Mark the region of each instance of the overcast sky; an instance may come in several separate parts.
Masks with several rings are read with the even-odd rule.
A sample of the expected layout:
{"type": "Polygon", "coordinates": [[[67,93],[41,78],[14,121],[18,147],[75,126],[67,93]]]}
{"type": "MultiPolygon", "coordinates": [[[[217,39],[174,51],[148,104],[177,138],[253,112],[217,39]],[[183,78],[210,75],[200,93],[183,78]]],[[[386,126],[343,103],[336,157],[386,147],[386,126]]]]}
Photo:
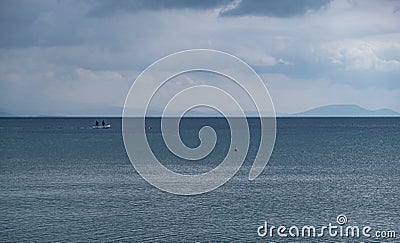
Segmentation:
{"type": "MultiPolygon", "coordinates": [[[[139,73],[156,60],[174,52],[195,48],[208,48],[224,51],[243,59],[261,76],[269,90],[278,113],[293,113],[328,104],[356,104],[369,109],[390,108],[400,113],[400,1],[322,1],[318,0],[242,1],[192,1],[175,0],[169,1],[36,1],[2,0],[0,4],[0,112],[30,115],[91,115],[95,114],[118,115],[131,85],[139,73]]],[[[214,79],[208,75],[195,75],[195,82],[211,84],[214,79]]],[[[170,84],[163,92],[172,94],[175,86],[170,84]]],[[[189,76],[179,80],[189,80],[186,85],[193,81],[189,76]]]]}

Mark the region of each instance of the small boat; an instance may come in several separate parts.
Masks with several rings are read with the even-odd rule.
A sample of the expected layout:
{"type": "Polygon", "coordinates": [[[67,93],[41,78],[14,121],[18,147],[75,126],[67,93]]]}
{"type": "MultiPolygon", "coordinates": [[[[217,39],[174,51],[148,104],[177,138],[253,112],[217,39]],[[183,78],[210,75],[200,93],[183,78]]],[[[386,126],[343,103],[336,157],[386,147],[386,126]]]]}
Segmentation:
{"type": "Polygon", "coordinates": [[[107,124],[103,126],[101,125],[98,126],[94,125],[91,127],[94,129],[107,129],[111,128],[111,125],[109,124],[107,124]]]}

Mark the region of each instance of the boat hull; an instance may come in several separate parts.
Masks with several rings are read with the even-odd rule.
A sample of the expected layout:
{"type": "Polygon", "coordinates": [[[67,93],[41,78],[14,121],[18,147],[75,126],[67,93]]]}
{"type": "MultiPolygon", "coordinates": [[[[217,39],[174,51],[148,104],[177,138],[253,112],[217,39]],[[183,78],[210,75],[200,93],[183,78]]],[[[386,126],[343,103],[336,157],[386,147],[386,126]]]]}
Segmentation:
{"type": "Polygon", "coordinates": [[[108,129],[112,127],[110,126],[112,125],[108,124],[104,126],[92,126],[93,129],[108,129]]]}

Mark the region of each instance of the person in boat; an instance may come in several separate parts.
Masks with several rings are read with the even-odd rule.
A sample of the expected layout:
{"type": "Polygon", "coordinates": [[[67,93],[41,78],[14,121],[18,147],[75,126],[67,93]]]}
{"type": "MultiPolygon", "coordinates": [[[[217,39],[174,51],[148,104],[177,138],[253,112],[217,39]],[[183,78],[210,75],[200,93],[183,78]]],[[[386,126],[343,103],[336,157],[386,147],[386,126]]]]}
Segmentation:
{"type": "Polygon", "coordinates": [[[96,127],[100,126],[99,125],[99,121],[97,119],[95,123],[96,127]]]}
{"type": "Polygon", "coordinates": [[[102,124],[102,126],[105,127],[105,121],[103,119],[102,124]]]}

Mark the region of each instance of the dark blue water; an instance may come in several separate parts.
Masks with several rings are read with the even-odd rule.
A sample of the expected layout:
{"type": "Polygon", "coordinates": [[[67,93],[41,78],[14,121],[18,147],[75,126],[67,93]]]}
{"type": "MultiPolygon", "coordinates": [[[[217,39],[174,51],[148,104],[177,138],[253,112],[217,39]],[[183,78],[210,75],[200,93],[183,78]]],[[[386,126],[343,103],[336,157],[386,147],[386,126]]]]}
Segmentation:
{"type": "MultiPolygon", "coordinates": [[[[318,241],[360,241],[353,238],[282,238],[277,236],[261,238],[257,234],[257,228],[266,221],[270,224],[292,226],[337,224],[336,217],[344,213],[348,219],[347,225],[371,226],[375,230],[393,230],[397,232],[397,239],[386,239],[387,243],[399,241],[400,223],[400,118],[279,118],[276,145],[270,161],[262,174],[255,181],[248,181],[248,173],[258,146],[259,132],[259,120],[249,120],[252,137],[250,151],[243,167],[228,183],[212,192],[196,196],[178,196],[160,191],[143,180],[135,171],[126,154],[122,139],[120,119],[106,119],[112,125],[112,129],[91,129],[93,118],[59,118],[11,119],[1,118],[0,126],[0,241],[198,241],[318,241]]],[[[152,127],[148,135],[149,142],[157,155],[167,167],[180,172],[197,174],[204,172],[216,166],[230,148],[229,133],[224,119],[200,119],[184,120],[180,131],[185,143],[192,147],[198,145],[197,131],[203,124],[208,123],[215,127],[218,135],[218,143],[213,152],[206,158],[198,162],[187,163],[176,158],[164,147],[158,128],[159,120],[154,119],[147,121],[152,127]]]]}

